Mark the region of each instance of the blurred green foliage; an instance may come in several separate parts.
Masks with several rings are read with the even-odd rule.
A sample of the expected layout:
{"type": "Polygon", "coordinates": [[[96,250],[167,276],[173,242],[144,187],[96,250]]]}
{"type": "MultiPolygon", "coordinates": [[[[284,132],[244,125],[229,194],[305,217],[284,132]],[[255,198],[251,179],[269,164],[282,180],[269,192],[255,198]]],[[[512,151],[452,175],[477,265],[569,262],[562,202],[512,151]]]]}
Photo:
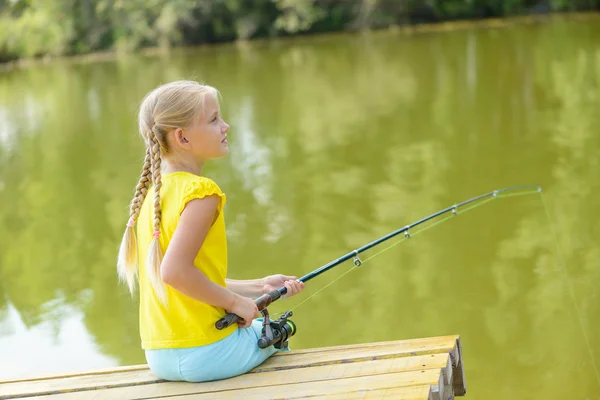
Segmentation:
{"type": "Polygon", "coordinates": [[[129,51],[148,46],[165,47],[295,34],[383,27],[398,24],[441,21],[462,18],[498,17],[518,14],[597,9],[600,4],[600,0],[426,0],[240,0],[0,0],[0,61],[8,61],[16,58],[79,54],[106,50],[129,51]]]}

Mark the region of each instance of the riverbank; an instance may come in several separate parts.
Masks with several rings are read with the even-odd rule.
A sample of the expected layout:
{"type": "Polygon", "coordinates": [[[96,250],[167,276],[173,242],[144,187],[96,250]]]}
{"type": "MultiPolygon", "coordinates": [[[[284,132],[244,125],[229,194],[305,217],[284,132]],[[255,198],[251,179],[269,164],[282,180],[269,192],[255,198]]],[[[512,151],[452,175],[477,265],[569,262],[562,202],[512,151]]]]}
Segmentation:
{"type": "Polygon", "coordinates": [[[499,29],[516,25],[546,23],[563,20],[577,20],[586,21],[600,19],[600,12],[589,12],[554,13],[500,18],[488,18],[476,20],[462,20],[405,25],[394,25],[381,29],[367,29],[357,32],[338,32],[306,34],[282,37],[241,40],[219,43],[210,43],[194,46],[158,47],[146,47],[134,52],[107,51],[68,56],[47,56],[35,58],[22,58],[6,62],[0,64],[0,73],[13,69],[26,68],[45,65],[58,61],[79,64],[110,61],[135,55],[148,56],[168,56],[170,52],[229,44],[243,46],[249,43],[272,42],[284,42],[288,43],[321,36],[332,36],[346,34],[364,35],[373,32],[387,31],[407,35],[430,33],[447,32],[468,29],[499,29]]]}

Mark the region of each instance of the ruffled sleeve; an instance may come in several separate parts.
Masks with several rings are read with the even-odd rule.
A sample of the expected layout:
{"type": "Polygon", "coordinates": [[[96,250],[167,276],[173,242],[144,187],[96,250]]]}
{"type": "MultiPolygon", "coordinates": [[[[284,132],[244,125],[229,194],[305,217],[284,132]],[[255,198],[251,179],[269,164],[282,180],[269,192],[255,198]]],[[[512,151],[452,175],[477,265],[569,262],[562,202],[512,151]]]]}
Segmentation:
{"type": "Polygon", "coordinates": [[[179,214],[180,216],[188,202],[195,199],[200,199],[212,195],[217,195],[220,197],[220,201],[217,207],[217,212],[222,213],[226,200],[226,196],[215,182],[209,178],[201,177],[188,183],[187,184],[184,189],[181,203],[179,209],[179,214]]]}

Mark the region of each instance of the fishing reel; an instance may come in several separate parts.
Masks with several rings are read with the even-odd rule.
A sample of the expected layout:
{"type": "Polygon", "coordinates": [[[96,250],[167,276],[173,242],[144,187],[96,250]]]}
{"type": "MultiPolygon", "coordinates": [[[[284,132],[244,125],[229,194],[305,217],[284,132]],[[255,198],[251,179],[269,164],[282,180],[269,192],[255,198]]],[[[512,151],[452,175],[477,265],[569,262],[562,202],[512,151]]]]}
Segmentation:
{"type": "Polygon", "coordinates": [[[285,348],[288,347],[288,339],[296,333],[296,326],[292,321],[287,319],[293,315],[291,311],[285,312],[278,320],[274,321],[270,320],[268,311],[265,307],[261,312],[263,316],[263,324],[261,337],[258,341],[258,347],[262,349],[266,348],[272,345],[277,349],[285,348]]]}
{"type": "MultiPolygon", "coordinates": [[[[263,325],[261,335],[257,343],[259,348],[263,349],[273,345],[276,349],[280,349],[288,347],[288,339],[296,333],[296,325],[288,319],[292,314],[291,310],[286,312],[276,321],[270,320],[269,314],[267,308],[272,302],[277,300],[286,292],[286,288],[284,287],[264,294],[254,301],[263,316],[263,325]]],[[[217,330],[221,330],[226,328],[241,319],[237,314],[229,313],[214,323],[217,330]]]]}

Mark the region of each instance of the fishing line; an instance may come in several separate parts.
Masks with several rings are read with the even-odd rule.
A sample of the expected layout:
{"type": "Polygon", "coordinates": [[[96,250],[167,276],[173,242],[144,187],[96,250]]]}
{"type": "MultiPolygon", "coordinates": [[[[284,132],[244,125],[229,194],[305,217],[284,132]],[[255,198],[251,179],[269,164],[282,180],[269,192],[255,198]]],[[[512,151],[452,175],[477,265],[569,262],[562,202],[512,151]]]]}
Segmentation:
{"type": "MultiPolygon", "coordinates": [[[[453,213],[427,226],[405,236],[404,237],[370,256],[364,260],[360,261],[360,265],[355,264],[345,272],[334,279],[326,285],[293,307],[288,311],[293,311],[336,282],[340,279],[356,269],[360,268],[364,263],[408,240],[412,237],[434,227],[455,217],[459,214],[463,214],[501,197],[503,198],[507,197],[520,196],[532,194],[541,193],[540,189],[539,190],[516,193],[503,193],[499,191],[496,196],[477,202],[475,204],[460,208],[457,206],[453,213]]],[[[283,312],[273,314],[278,315],[283,314],[283,312]]],[[[512,187],[518,189],[522,187],[512,187]]],[[[481,199],[481,195],[480,197],[475,199],[481,199]]]]}
{"type": "Polygon", "coordinates": [[[583,318],[576,299],[570,276],[566,267],[566,265],[556,230],[552,221],[550,211],[544,196],[542,192],[541,199],[543,204],[547,219],[556,247],[556,253],[561,269],[565,276],[570,295],[581,331],[594,370],[598,385],[600,386],[600,373],[598,369],[594,354],[593,353],[590,341],[585,329],[583,322],[583,318]]]}

